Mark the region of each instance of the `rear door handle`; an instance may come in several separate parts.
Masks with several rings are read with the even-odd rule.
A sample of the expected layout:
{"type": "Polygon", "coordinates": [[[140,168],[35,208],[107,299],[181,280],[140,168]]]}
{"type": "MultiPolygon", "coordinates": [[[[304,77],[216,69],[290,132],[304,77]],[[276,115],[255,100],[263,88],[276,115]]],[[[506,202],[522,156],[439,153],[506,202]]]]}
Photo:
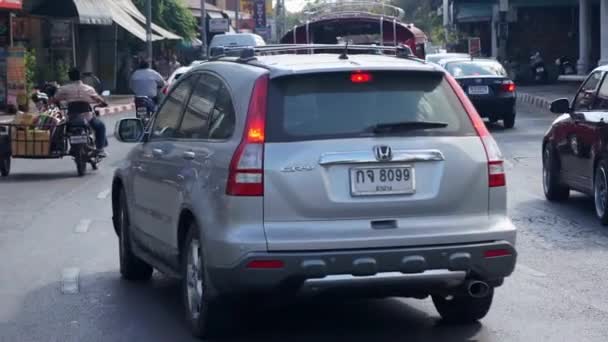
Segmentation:
{"type": "Polygon", "coordinates": [[[196,156],[197,155],[193,152],[191,151],[187,151],[182,154],[183,159],[188,160],[194,160],[196,156]]]}

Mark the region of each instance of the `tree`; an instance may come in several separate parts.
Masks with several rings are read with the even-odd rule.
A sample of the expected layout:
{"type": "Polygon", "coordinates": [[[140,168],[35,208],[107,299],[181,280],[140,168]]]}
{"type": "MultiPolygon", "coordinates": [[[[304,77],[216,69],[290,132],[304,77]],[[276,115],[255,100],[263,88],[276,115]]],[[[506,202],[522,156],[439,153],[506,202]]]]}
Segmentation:
{"type": "MultiPolygon", "coordinates": [[[[157,24],[181,36],[186,39],[194,39],[197,35],[198,25],[195,18],[183,2],[183,0],[152,0],[152,21],[157,24]]],[[[133,0],[134,4],[145,14],[145,10],[146,0],[133,0]]]]}

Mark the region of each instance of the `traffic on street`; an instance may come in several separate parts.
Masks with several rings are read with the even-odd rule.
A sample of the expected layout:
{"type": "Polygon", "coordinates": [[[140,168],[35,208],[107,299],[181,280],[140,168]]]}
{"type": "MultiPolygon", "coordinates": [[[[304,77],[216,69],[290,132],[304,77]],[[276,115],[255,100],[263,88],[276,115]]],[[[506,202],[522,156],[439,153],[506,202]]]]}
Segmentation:
{"type": "MultiPolygon", "coordinates": [[[[542,185],[542,164],[540,144],[544,133],[555,118],[552,114],[521,105],[518,109],[519,125],[513,130],[505,130],[498,124],[489,126],[505,157],[509,197],[509,215],[518,228],[518,263],[514,274],[499,288],[490,312],[480,323],[464,326],[443,324],[430,300],[402,299],[373,299],[345,300],[328,297],[283,303],[271,303],[241,316],[235,323],[233,341],[295,340],[300,341],[333,341],[337,339],[360,341],[393,341],[405,339],[416,341],[504,341],[559,340],[603,341],[608,332],[604,322],[608,317],[608,296],[598,285],[608,281],[602,265],[608,253],[608,233],[596,219],[592,199],[574,193],[569,202],[555,204],[545,200],[542,185]]],[[[111,184],[114,168],[119,167],[133,146],[110,139],[107,159],[101,169],[82,178],[75,177],[73,167],[65,161],[15,160],[13,176],[1,180],[0,200],[2,204],[0,243],[4,262],[0,268],[2,283],[0,315],[0,336],[2,341],[127,341],[136,339],[150,341],[194,341],[184,323],[179,281],[156,272],[147,283],[130,283],[122,280],[119,271],[118,245],[111,218],[111,184]]],[[[120,118],[133,117],[134,112],[104,118],[107,127],[113,127],[120,118]]]]}

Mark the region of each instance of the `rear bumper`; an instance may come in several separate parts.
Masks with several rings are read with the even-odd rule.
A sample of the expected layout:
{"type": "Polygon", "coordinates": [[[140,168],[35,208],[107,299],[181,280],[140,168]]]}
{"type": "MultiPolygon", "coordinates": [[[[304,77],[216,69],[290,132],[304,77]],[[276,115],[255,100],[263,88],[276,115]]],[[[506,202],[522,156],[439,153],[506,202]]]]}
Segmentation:
{"type": "Polygon", "coordinates": [[[250,253],[233,268],[208,268],[209,278],[217,294],[241,294],[255,292],[272,292],[283,291],[295,294],[317,293],[327,290],[341,290],[351,289],[366,290],[375,295],[385,294],[410,296],[425,295],[456,288],[467,279],[475,279],[484,280],[494,286],[499,286],[504,278],[514,271],[517,254],[513,246],[508,241],[442,246],[417,247],[396,249],[312,252],[264,253],[250,253]],[[283,267],[271,269],[253,269],[247,267],[251,262],[261,260],[282,262],[283,267]],[[485,258],[484,253],[489,250],[507,250],[509,255],[490,258],[485,258]]]}
{"type": "Polygon", "coordinates": [[[503,115],[512,113],[516,104],[516,97],[503,97],[481,98],[469,97],[477,110],[482,117],[487,117],[494,116],[499,117],[503,115]]]}

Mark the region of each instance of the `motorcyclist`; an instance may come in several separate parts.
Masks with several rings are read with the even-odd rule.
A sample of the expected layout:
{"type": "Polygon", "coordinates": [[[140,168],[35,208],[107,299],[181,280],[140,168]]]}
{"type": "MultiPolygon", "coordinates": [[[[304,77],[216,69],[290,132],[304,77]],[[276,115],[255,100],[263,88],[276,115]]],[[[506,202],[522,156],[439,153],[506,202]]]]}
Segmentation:
{"type": "Polygon", "coordinates": [[[140,62],[139,69],[134,72],[130,80],[130,87],[136,97],[146,97],[152,101],[148,101],[148,108],[149,112],[154,112],[159,100],[158,97],[160,89],[164,87],[166,83],[162,76],[157,72],[150,68],[150,64],[144,60],[140,62]]]}
{"type": "MultiPolygon", "coordinates": [[[[101,96],[91,86],[84,84],[81,80],[81,73],[77,68],[72,68],[68,74],[70,81],[71,82],[60,87],[55,94],[54,101],[58,104],[61,102],[65,102],[69,103],[74,102],[87,102],[91,104],[99,104],[107,107],[107,104],[101,96]]],[[[106,155],[104,149],[107,145],[106,132],[105,124],[91,112],[86,112],[82,113],[67,113],[71,115],[81,114],[93,129],[95,133],[95,138],[97,153],[98,157],[105,157],[106,155]]]]}

